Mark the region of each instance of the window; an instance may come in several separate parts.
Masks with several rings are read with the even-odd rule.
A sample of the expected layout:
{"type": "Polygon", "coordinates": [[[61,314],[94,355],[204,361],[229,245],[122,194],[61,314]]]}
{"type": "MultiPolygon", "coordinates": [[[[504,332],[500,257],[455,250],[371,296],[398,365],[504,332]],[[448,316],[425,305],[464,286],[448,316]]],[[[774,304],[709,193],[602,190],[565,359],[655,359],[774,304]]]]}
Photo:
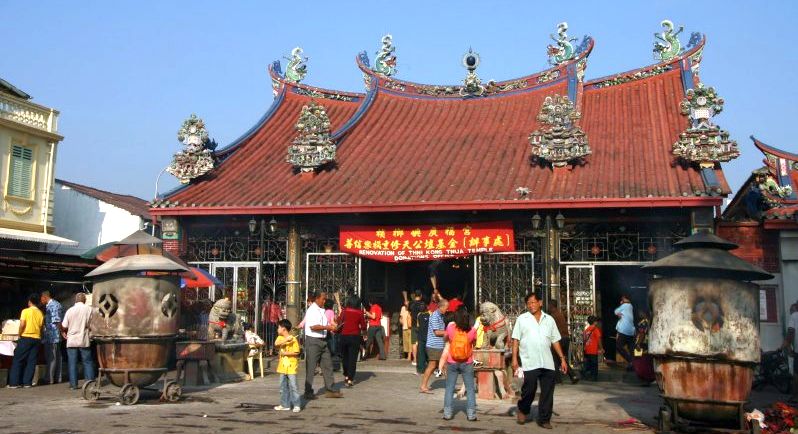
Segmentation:
{"type": "Polygon", "coordinates": [[[25,198],[31,198],[32,175],[33,161],[33,149],[17,145],[12,145],[7,191],[8,195],[25,198]]]}

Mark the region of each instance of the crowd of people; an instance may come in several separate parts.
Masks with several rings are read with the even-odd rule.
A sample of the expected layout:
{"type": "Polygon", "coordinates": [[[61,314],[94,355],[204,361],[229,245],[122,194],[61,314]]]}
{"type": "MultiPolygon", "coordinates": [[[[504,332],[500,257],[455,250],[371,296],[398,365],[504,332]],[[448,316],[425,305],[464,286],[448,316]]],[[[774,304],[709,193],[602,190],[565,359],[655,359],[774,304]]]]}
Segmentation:
{"type": "Polygon", "coordinates": [[[31,294],[27,300],[28,307],[21,311],[19,323],[19,335],[14,352],[7,387],[13,389],[22,387],[27,388],[32,387],[36,382],[34,378],[39,349],[43,347],[46,362],[45,383],[54,384],[62,382],[62,343],[65,342],[67,355],[69,384],[71,389],[78,389],[78,359],[82,361],[84,369],[84,378],[90,380],[95,378],[94,360],[91,354],[89,331],[92,313],[92,308],[86,304],[86,294],[76,293],[74,305],[64,312],[61,304],[53,298],[49,291],[45,291],[40,294],[31,294]]]}

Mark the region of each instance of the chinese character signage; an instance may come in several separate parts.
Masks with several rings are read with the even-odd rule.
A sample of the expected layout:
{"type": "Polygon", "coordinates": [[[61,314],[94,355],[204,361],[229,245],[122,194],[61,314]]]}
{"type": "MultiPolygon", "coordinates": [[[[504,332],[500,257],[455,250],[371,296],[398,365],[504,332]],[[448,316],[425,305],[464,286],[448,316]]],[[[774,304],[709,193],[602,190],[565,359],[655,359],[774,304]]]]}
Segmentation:
{"type": "Polygon", "coordinates": [[[383,262],[419,261],[463,257],[481,253],[510,252],[515,250],[513,228],[512,222],[508,221],[492,222],[406,226],[394,225],[372,226],[340,226],[340,251],[383,262]]]}

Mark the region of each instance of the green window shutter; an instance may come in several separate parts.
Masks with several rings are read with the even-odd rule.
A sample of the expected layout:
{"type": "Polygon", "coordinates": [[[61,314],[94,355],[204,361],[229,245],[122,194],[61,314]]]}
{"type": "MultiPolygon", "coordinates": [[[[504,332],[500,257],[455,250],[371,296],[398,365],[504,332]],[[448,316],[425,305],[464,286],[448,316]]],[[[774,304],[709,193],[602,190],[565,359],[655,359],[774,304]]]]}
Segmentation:
{"type": "Polygon", "coordinates": [[[31,198],[32,173],[33,151],[32,149],[14,145],[12,149],[11,161],[9,177],[8,194],[13,196],[27,198],[31,198]]]}

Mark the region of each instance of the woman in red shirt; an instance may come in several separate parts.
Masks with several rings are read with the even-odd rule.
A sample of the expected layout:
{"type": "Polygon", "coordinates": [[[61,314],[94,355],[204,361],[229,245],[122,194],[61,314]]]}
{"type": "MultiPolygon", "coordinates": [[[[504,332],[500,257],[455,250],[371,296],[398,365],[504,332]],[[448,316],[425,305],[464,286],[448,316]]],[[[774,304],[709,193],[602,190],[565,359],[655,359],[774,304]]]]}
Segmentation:
{"type": "Polygon", "coordinates": [[[345,383],[348,387],[352,387],[356,372],[357,361],[362,339],[361,336],[363,331],[367,329],[360,300],[357,296],[351,296],[346,301],[344,309],[341,311],[337,322],[340,328],[340,346],[343,362],[343,372],[345,383]]]}

